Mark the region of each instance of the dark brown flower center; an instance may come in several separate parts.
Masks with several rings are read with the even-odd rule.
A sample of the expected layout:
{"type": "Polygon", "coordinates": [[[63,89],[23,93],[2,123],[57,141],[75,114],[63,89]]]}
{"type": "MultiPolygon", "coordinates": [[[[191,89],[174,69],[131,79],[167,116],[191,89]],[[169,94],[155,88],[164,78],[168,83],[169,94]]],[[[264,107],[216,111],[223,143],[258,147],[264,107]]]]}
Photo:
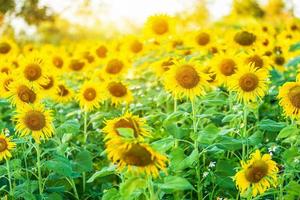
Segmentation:
{"type": "Polygon", "coordinates": [[[143,47],[143,45],[140,41],[136,40],[133,40],[130,45],[130,50],[134,53],[140,53],[138,52],[142,51],[143,47]]]}
{"type": "Polygon", "coordinates": [[[77,59],[72,59],[69,66],[72,70],[77,71],[79,71],[84,67],[85,63],[77,59]]]}
{"type": "Polygon", "coordinates": [[[54,56],[56,57],[53,57],[52,62],[54,66],[61,69],[63,66],[64,62],[62,58],[58,56],[54,56]]]}
{"type": "Polygon", "coordinates": [[[10,44],[5,42],[1,42],[0,45],[0,54],[6,54],[10,52],[11,48],[10,44]]]}
{"type": "Polygon", "coordinates": [[[32,90],[26,86],[24,85],[22,85],[18,87],[17,94],[20,100],[26,103],[34,103],[36,99],[36,93],[32,90]]]}
{"type": "Polygon", "coordinates": [[[42,112],[33,110],[32,111],[28,111],[25,115],[24,120],[25,125],[31,130],[34,131],[38,131],[44,128],[46,124],[46,120],[44,114],[42,112]]]}
{"type": "Polygon", "coordinates": [[[226,76],[230,76],[235,73],[236,68],[236,64],[234,60],[227,58],[223,59],[219,64],[219,68],[222,74],[226,76]]]}
{"type": "Polygon", "coordinates": [[[107,64],[106,68],[106,72],[112,74],[117,74],[121,71],[124,66],[123,62],[121,60],[117,59],[114,59],[110,60],[107,64]]]}
{"type": "Polygon", "coordinates": [[[247,73],[240,77],[239,82],[239,84],[242,90],[246,92],[250,92],[256,89],[258,85],[259,81],[258,77],[255,74],[251,73],[247,73]]]}
{"type": "Polygon", "coordinates": [[[106,47],[102,45],[100,46],[96,49],[96,53],[98,57],[103,58],[105,58],[108,51],[106,47]]]}
{"type": "Polygon", "coordinates": [[[252,165],[247,168],[245,172],[245,176],[248,181],[252,183],[257,183],[263,178],[267,175],[268,171],[268,164],[261,160],[257,160],[259,161],[255,161],[252,165]]]}
{"type": "Polygon", "coordinates": [[[134,136],[137,137],[138,137],[139,133],[139,128],[138,123],[134,120],[130,118],[125,118],[127,119],[121,119],[115,123],[114,128],[116,132],[120,135],[120,134],[117,129],[120,128],[129,128],[133,130],[134,132],[134,136]]]}
{"type": "Polygon", "coordinates": [[[171,66],[175,63],[171,60],[173,59],[168,59],[167,61],[163,61],[161,64],[161,66],[164,71],[168,71],[170,69],[170,65],[171,66]]]}
{"type": "Polygon", "coordinates": [[[13,81],[13,79],[11,78],[6,79],[3,83],[3,84],[5,91],[10,91],[9,88],[10,83],[14,82],[13,81]]]}
{"type": "Polygon", "coordinates": [[[40,84],[40,85],[43,89],[47,90],[53,87],[54,85],[54,81],[53,77],[47,77],[48,79],[48,83],[46,84],[40,84]]]}
{"type": "Polygon", "coordinates": [[[97,94],[95,89],[93,88],[89,88],[85,89],[85,90],[83,94],[84,97],[87,101],[91,101],[95,99],[97,94]]]}
{"type": "Polygon", "coordinates": [[[1,69],[1,73],[9,74],[11,70],[7,67],[2,67],[1,69]]]}
{"type": "Polygon", "coordinates": [[[277,56],[274,58],[274,62],[278,65],[282,66],[285,62],[285,58],[281,56],[277,56]]]}
{"type": "Polygon", "coordinates": [[[27,80],[28,79],[30,81],[35,81],[39,79],[42,75],[42,71],[41,67],[37,64],[30,64],[26,66],[24,70],[24,74],[27,80]]]}
{"type": "Polygon", "coordinates": [[[1,138],[0,139],[0,152],[2,152],[6,150],[7,150],[8,145],[5,139],[1,138]]]}
{"type": "Polygon", "coordinates": [[[203,46],[207,45],[210,41],[210,35],[208,33],[202,32],[200,33],[196,36],[196,41],[198,45],[203,46]]]}
{"type": "Polygon", "coordinates": [[[234,41],[242,46],[248,46],[252,45],[255,41],[256,40],[256,36],[254,34],[247,31],[243,31],[236,33],[234,37],[234,41]]]}
{"type": "Polygon", "coordinates": [[[264,65],[263,59],[259,56],[258,55],[254,55],[250,57],[249,56],[246,60],[246,63],[253,63],[254,65],[254,67],[258,68],[262,68],[264,65]]]}
{"type": "Polygon", "coordinates": [[[179,85],[186,89],[190,89],[196,87],[200,80],[200,78],[197,72],[193,66],[186,64],[187,65],[182,65],[177,71],[175,77],[179,85]]]}
{"type": "Polygon", "coordinates": [[[155,34],[162,35],[168,32],[169,30],[169,26],[167,21],[163,19],[155,19],[153,22],[152,26],[152,30],[153,30],[155,34]]]}
{"type": "Polygon", "coordinates": [[[300,109],[300,86],[295,86],[289,90],[288,96],[290,101],[293,106],[299,109],[300,109]]]}
{"type": "Polygon", "coordinates": [[[69,94],[69,90],[63,85],[58,85],[58,90],[59,88],[58,95],[62,97],[69,95],[67,94],[69,94]]]}
{"type": "Polygon", "coordinates": [[[84,51],[83,56],[88,62],[89,63],[93,63],[95,59],[93,55],[89,52],[85,52],[84,51]]]}
{"type": "Polygon", "coordinates": [[[108,85],[108,89],[110,93],[110,94],[116,97],[122,97],[126,95],[127,93],[127,89],[122,83],[112,82],[108,85]]]}
{"type": "Polygon", "coordinates": [[[146,148],[138,144],[133,144],[130,148],[129,150],[125,151],[122,155],[122,159],[126,164],[135,166],[140,167],[144,167],[151,164],[153,162],[151,154],[146,148]]]}

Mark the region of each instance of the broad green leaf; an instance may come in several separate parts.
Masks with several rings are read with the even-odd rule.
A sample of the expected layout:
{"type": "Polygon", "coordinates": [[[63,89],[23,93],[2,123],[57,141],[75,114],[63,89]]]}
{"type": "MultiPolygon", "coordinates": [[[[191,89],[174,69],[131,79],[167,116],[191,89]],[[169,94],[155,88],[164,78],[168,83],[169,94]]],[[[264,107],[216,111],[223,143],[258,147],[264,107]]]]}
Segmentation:
{"type": "Polygon", "coordinates": [[[123,137],[126,138],[134,138],[134,130],[131,128],[117,128],[118,133],[123,137]]]}
{"type": "Polygon", "coordinates": [[[279,133],[277,137],[277,139],[280,139],[289,137],[293,135],[297,135],[299,133],[299,129],[296,126],[292,125],[290,126],[288,126],[282,129],[279,133]]]}
{"type": "Polygon", "coordinates": [[[161,139],[151,143],[151,146],[155,149],[161,152],[165,152],[169,150],[173,145],[174,147],[175,138],[174,140],[173,136],[168,136],[170,137],[163,138],[161,139]]]}
{"type": "Polygon", "coordinates": [[[278,132],[286,126],[286,124],[282,122],[277,122],[270,119],[263,119],[265,120],[261,120],[258,124],[259,129],[262,130],[272,132],[278,132]]]}
{"type": "Polygon", "coordinates": [[[166,190],[171,192],[172,191],[189,190],[194,190],[194,188],[188,180],[182,177],[176,176],[168,176],[164,178],[164,182],[163,184],[159,184],[159,186],[162,190],[166,190]]]}
{"type": "Polygon", "coordinates": [[[64,134],[69,133],[75,135],[73,134],[78,134],[80,130],[80,124],[77,119],[73,119],[71,120],[65,121],[65,122],[56,128],[56,132],[58,136],[62,137],[64,134]]]}
{"type": "Polygon", "coordinates": [[[60,156],[56,156],[54,159],[46,161],[44,164],[44,165],[47,169],[56,173],[63,176],[71,176],[72,174],[72,167],[70,162],[67,158],[60,156]]]}
{"type": "Polygon", "coordinates": [[[102,200],[120,200],[122,199],[120,194],[118,190],[116,188],[112,188],[104,192],[104,195],[102,196],[102,200]]]}
{"type": "Polygon", "coordinates": [[[111,166],[109,167],[105,167],[99,171],[95,172],[88,180],[87,183],[91,183],[92,182],[97,178],[107,176],[115,173],[116,166],[115,168],[115,166],[111,166]]]}
{"type": "MultiPolygon", "coordinates": [[[[300,184],[295,181],[291,181],[285,186],[284,190],[285,190],[287,194],[293,195],[294,197],[300,197],[300,192],[299,194],[300,188],[300,184]]],[[[294,198],[296,199],[298,198],[294,198]]]]}
{"type": "Polygon", "coordinates": [[[131,196],[134,192],[140,189],[144,189],[145,188],[147,184],[146,183],[146,179],[138,177],[133,177],[126,180],[126,181],[120,184],[120,194],[126,199],[131,196]]]}
{"type": "Polygon", "coordinates": [[[81,173],[82,172],[87,172],[92,170],[93,160],[92,162],[92,157],[90,152],[86,150],[83,150],[78,153],[77,154],[74,161],[74,171],[81,173]]]}
{"type": "Polygon", "coordinates": [[[197,141],[198,140],[200,144],[212,144],[217,137],[219,136],[219,132],[220,132],[219,128],[217,127],[213,124],[210,124],[203,129],[205,130],[200,131],[198,137],[197,141]]]}

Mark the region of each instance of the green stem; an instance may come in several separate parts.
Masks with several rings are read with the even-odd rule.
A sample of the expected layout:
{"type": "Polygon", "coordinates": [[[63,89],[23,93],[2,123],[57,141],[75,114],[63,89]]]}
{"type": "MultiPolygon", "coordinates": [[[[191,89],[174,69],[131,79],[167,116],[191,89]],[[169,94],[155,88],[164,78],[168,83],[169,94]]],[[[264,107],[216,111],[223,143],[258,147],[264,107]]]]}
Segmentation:
{"type": "Polygon", "coordinates": [[[40,161],[41,156],[41,152],[39,146],[39,144],[36,144],[37,160],[38,177],[39,193],[41,196],[43,192],[42,182],[41,167],[41,159],[40,161]]]}
{"type": "MultiPolygon", "coordinates": [[[[83,144],[85,145],[87,141],[88,134],[87,129],[87,112],[85,109],[84,114],[84,139],[83,144]]],[[[85,192],[86,186],[86,174],[84,171],[82,174],[82,185],[83,193],[85,192]]]]}
{"type": "Polygon", "coordinates": [[[11,176],[10,169],[9,161],[10,160],[6,159],[6,164],[7,168],[8,178],[10,190],[9,189],[10,193],[9,191],[11,198],[12,196],[12,200],[14,197],[14,191],[12,185],[12,180],[11,182],[12,178],[11,176]]]}
{"type": "Polygon", "coordinates": [[[150,200],[156,200],[157,199],[155,195],[153,187],[151,175],[150,177],[149,175],[148,179],[148,183],[149,197],[150,200]]]}
{"type": "Polygon", "coordinates": [[[79,197],[76,187],[74,180],[71,178],[71,180],[68,179],[69,182],[74,192],[74,194],[77,200],[79,200],[79,197]]]}
{"type": "Polygon", "coordinates": [[[243,123],[244,124],[243,131],[243,135],[242,135],[244,140],[242,148],[242,158],[245,159],[245,156],[248,155],[248,141],[247,126],[247,118],[248,112],[246,104],[244,107],[243,123]],[[245,143],[246,140],[246,145],[245,143]]]}
{"type": "Polygon", "coordinates": [[[177,110],[177,100],[178,99],[174,98],[174,112],[178,111],[177,110]]]}

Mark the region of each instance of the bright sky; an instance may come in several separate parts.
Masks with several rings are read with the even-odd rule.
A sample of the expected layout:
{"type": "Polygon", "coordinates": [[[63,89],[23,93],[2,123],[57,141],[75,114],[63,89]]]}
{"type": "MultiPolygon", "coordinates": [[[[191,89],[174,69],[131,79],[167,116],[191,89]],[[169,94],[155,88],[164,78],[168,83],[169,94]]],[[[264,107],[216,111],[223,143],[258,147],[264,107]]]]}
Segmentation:
{"type": "MultiPolygon", "coordinates": [[[[187,10],[192,7],[197,0],[91,0],[90,6],[93,17],[78,17],[78,10],[83,7],[85,0],[40,0],[41,5],[47,5],[51,9],[70,21],[89,26],[95,25],[95,21],[100,21],[105,24],[113,23],[122,30],[126,26],[125,22],[130,21],[141,25],[146,19],[150,15],[161,12],[164,13],[173,14],[182,10],[187,10]]],[[[232,0],[206,0],[208,8],[211,12],[213,19],[218,19],[225,15],[230,11],[232,0]]],[[[300,0],[285,0],[289,5],[294,4],[295,14],[300,18],[300,0]]],[[[21,21],[14,21],[15,27],[23,27],[21,21]]],[[[30,27],[26,29],[27,33],[34,32],[30,27]]],[[[266,2],[268,0],[259,0],[262,2],[266,2]]],[[[82,9],[83,13],[84,9],[82,9]]]]}

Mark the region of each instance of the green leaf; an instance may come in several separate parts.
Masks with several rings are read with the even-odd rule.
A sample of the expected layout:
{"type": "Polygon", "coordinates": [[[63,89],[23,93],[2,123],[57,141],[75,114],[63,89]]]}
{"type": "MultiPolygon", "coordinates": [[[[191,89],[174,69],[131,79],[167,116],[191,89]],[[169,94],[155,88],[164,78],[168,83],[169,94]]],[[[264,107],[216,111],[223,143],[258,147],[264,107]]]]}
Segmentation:
{"type": "Polygon", "coordinates": [[[105,167],[99,171],[95,172],[88,180],[87,183],[91,183],[92,182],[97,178],[107,176],[115,173],[116,166],[115,168],[115,166],[111,166],[109,167],[105,167]]]}
{"type": "Polygon", "coordinates": [[[279,133],[277,137],[277,139],[281,139],[286,138],[291,136],[296,135],[299,133],[299,129],[294,125],[290,125],[292,126],[288,126],[282,129],[279,133]]]}
{"type": "Polygon", "coordinates": [[[299,194],[300,188],[300,184],[295,181],[290,181],[285,187],[285,192],[286,190],[287,194],[289,194],[295,197],[300,197],[300,192],[299,194]]]}
{"type": "Polygon", "coordinates": [[[163,184],[159,184],[159,188],[171,192],[183,190],[194,190],[194,188],[188,180],[182,177],[176,176],[168,176],[164,178],[164,182],[163,184]]]}
{"type": "Polygon", "coordinates": [[[154,142],[151,143],[151,146],[155,149],[160,151],[161,152],[165,152],[169,150],[174,144],[174,140],[173,136],[168,136],[170,137],[163,138],[154,142]]]}
{"type": "Polygon", "coordinates": [[[282,122],[277,122],[270,119],[263,119],[265,120],[261,120],[258,124],[259,129],[262,130],[272,132],[278,132],[286,126],[286,124],[282,122]]]}
{"type": "Polygon", "coordinates": [[[80,124],[77,119],[74,119],[66,121],[56,128],[56,131],[57,135],[61,137],[65,134],[69,133],[75,135],[73,134],[78,134],[80,130],[80,124]]]}
{"type": "Polygon", "coordinates": [[[72,169],[70,161],[66,158],[62,156],[57,156],[53,159],[45,162],[44,165],[47,169],[56,173],[63,176],[71,176],[72,174],[72,169]]]}
{"type": "Polygon", "coordinates": [[[102,196],[102,200],[120,200],[121,198],[121,196],[119,192],[116,188],[112,188],[104,192],[104,195],[102,196]]]}
{"type": "Polygon", "coordinates": [[[131,128],[117,128],[118,133],[122,136],[126,138],[134,138],[134,130],[131,128]]]}
{"type": "Polygon", "coordinates": [[[120,184],[120,194],[126,199],[132,195],[133,193],[139,189],[141,189],[145,188],[147,184],[146,185],[146,180],[142,178],[138,177],[133,177],[126,180],[126,181],[120,184]]]}
{"type": "Polygon", "coordinates": [[[219,136],[219,132],[220,132],[219,128],[217,127],[213,124],[210,124],[203,129],[205,130],[200,131],[198,137],[197,141],[198,140],[200,144],[212,144],[217,137],[219,136]]]}
{"type": "Polygon", "coordinates": [[[77,154],[74,161],[75,166],[74,167],[74,171],[81,173],[83,172],[87,172],[92,170],[93,160],[92,162],[92,157],[90,152],[86,150],[83,150],[78,153],[77,154]]]}

